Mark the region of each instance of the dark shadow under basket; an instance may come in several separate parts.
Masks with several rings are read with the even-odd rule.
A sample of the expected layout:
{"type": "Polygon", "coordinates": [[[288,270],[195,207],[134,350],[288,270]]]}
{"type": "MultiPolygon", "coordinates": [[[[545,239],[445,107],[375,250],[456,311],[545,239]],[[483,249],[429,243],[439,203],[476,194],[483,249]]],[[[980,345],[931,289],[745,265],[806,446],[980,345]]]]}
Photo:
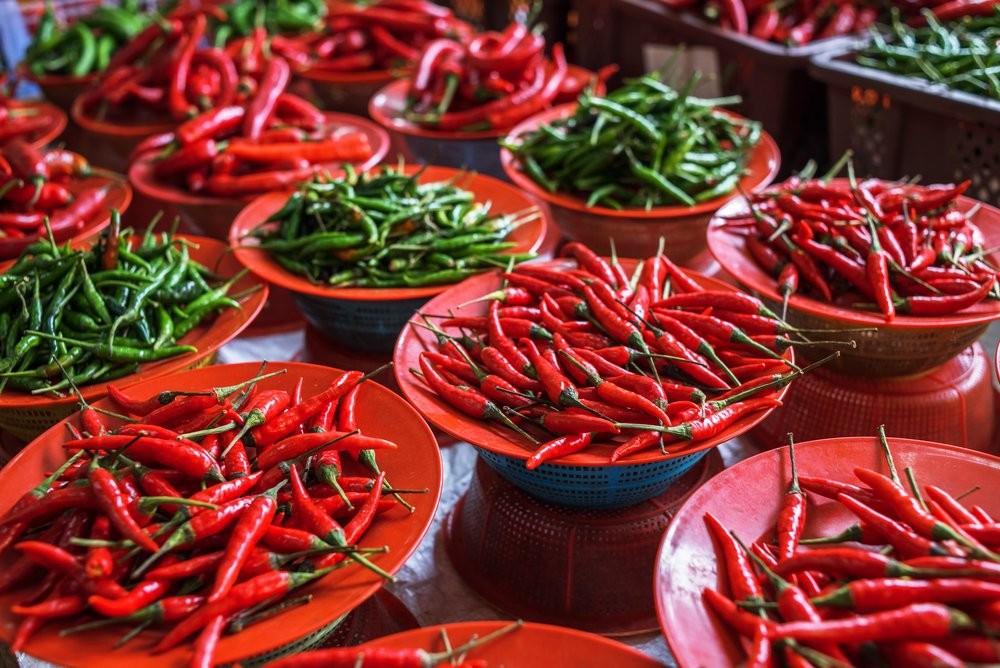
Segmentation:
{"type": "Polygon", "coordinates": [[[416,311],[427,302],[428,298],[396,300],[349,300],[320,297],[296,292],[294,296],[297,305],[309,323],[333,343],[344,347],[372,353],[391,353],[400,332],[416,311]]]}

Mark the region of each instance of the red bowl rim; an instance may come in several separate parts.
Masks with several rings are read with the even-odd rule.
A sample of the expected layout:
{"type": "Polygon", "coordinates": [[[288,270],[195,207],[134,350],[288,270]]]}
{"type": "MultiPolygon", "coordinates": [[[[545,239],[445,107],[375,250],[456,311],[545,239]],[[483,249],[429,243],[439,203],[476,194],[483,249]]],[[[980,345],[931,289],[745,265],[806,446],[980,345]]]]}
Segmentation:
{"type": "MultiPolygon", "coordinates": [[[[517,168],[518,160],[507,148],[501,146],[500,159],[505,173],[510,180],[533,196],[554,206],[602,217],[628,219],[657,219],[696,216],[713,212],[738,194],[735,188],[731,193],[689,207],[681,206],[656,207],[651,209],[631,208],[620,210],[599,206],[587,207],[584,199],[559,193],[552,193],[541,187],[517,168]]],[[[780,165],[780,151],[774,139],[767,132],[762,131],[758,144],[754,147],[747,164],[749,169],[758,158],[766,161],[767,171],[759,173],[752,171],[741,178],[739,183],[745,192],[753,192],[770,184],[777,175],[780,165]]],[[[513,141],[526,132],[548,122],[570,116],[576,111],[577,103],[571,102],[539,113],[526,119],[509,131],[506,137],[507,142],[513,141]]],[[[744,117],[721,108],[716,110],[738,119],[744,119],[744,117]]]]}
{"type": "MultiPolygon", "coordinates": [[[[213,354],[221,347],[238,336],[252,322],[266,302],[269,289],[267,283],[260,283],[261,288],[246,297],[242,304],[244,317],[237,323],[233,331],[217,342],[210,341],[206,348],[160,361],[141,365],[136,373],[109,382],[81,386],[80,391],[87,401],[104,396],[108,383],[121,387],[184,371],[192,364],[213,354]]],[[[10,391],[0,394],[0,409],[23,409],[76,403],[78,399],[73,393],[61,398],[10,391]]],[[[221,260],[229,248],[220,240],[195,235],[177,234],[175,238],[188,240],[199,247],[214,250],[213,256],[221,260]]],[[[214,320],[207,325],[200,325],[202,336],[219,324],[214,320]]],[[[4,272],[13,264],[13,260],[0,264],[0,273],[4,272]]],[[[75,241],[70,244],[76,247],[85,242],[75,241]]]]}
{"type": "MultiPolygon", "coordinates": [[[[415,337],[413,324],[417,320],[411,317],[398,338],[393,353],[394,371],[398,385],[406,398],[428,421],[457,439],[494,453],[520,460],[527,460],[534,453],[519,437],[502,428],[472,418],[460,413],[441,400],[421,383],[414,380],[409,370],[417,362],[411,351],[421,347],[422,340],[415,337]],[[477,429],[473,435],[489,435],[488,440],[469,441],[468,423],[476,424],[477,429]],[[425,412],[427,405],[443,411],[441,415],[429,415],[425,412]]],[[[648,451],[626,457],[615,462],[609,462],[608,457],[582,452],[551,460],[547,464],[560,466],[601,467],[630,466],[660,462],[685,457],[706,451],[739,436],[754,427],[770,415],[774,407],[744,417],[719,434],[680,452],[664,454],[648,451]]],[[[466,289],[471,282],[483,282],[485,288],[490,278],[498,279],[499,273],[495,271],[471,277],[437,296],[425,306],[429,313],[447,313],[455,301],[449,293],[466,289]]],[[[685,269],[686,273],[708,289],[739,292],[739,288],[715,278],[685,269]]],[[[575,261],[564,258],[538,263],[562,269],[575,266],[575,261]]],[[[784,398],[791,383],[771,395],[780,401],[784,398]]],[[[635,266],[636,260],[620,258],[627,271],[635,266]]],[[[784,354],[787,360],[794,362],[794,352],[790,349],[784,354]]]]}
{"type": "Polygon", "coordinates": [[[66,75],[38,75],[32,72],[26,62],[20,62],[17,67],[17,73],[24,78],[36,83],[41,86],[65,86],[77,84],[88,84],[97,80],[102,74],[98,72],[92,72],[88,74],[80,76],[66,75]]]}
{"type": "MultiPolygon", "coordinates": [[[[576,629],[528,621],[513,633],[524,631],[538,637],[534,639],[535,650],[540,654],[538,664],[546,657],[555,665],[569,658],[583,659],[589,651],[601,650],[602,658],[610,660],[610,654],[617,655],[614,660],[622,665],[660,665],[657,661],[637,649],[624,644],[612,638],[576,629]],[[551,649],[547,650],[545,639],[559,636],[578,642],[580,654],[573,657],[551,655],[551,649]]],[[[364,643],[361,647],[410,647],[422,645],[429,651],[431,647],[423,640],[430,637],[439,638],[440,631],[447,631],[457,635],[475,634],[481,637],[511,623],[503,620],[480,620],[452,622],[407,630],[380,637],[364,643]]],[[[507,663],[512,663],[517,657],[510,656],[507,663]]],[[[497,645],[505,642],[497,638],[497,645]]]]}
{"type": "MultiPolygon", "coordinates": [[[[240,198],[225,198],[191,193],[173,184],[164,184],[156,180],[152,172],[152,164],[156,151],[149,151],[136,157],[129,167],[128,173],[129,179],[135,188],[145,196],[155,200],[189,206],[217,206],[248,203],[258,195],[251,195],[240,198]]],[[[372,157],[360,165],[357,169],[366,170],[373,168],[384,160],[389,151],[391,141],[385,130],[369,120],[349,114],[334,112],[323,112],[327,119],[339,126],[352,126],[362,130],[371,138],[375,138],[372,157]]],[[[342,171],[339,163],[330,163],[330,172],[337,175],[342,171]]]]}
{"type": "MultiPolygon", "coordinates": [[[[468,132],[436,130],[422,127],[397,115],[396,110],[407,95],[410,79],[399,79],[388,84],[373,95],[368,105],[368,111],[370,116],[388,130],[410,136],[442,140],[474,140],[497,139],[507,134],[509,130],[488,130],[468,132]]],[[[587,69],[576,65],[569,65],[569,71],[572,76],[591,77],[595,74],[587,69]]]]}
{"type": "Polygon", "coordinates": [[[84,104],[86,93],[81,93],[74,99],[70,110],[73,120],[85,130],[99,134],[121,137],[141,137],[170,131],[178,125],[179,121],[167,120],[157,123],[148,123],[132,125],[123,124],[119,122],[100,121],[90,116],[85,109],[84,104]]]}
{"type": "MultiPolygon", "coordinates": [[[[977,325],[1000,318],[1000,301],[986,300],[971,308],[977,310],[942,316],[923,316],[899,315],[887,323],[881,314],[832,305],[800,294],[793,294],[788,301],[789,308],[815,316],[851,324],[874,326],[887,330],[914,330],[977,325]]],[[[726,229],[726,218],[746,211],[746,203],[741,199],[736,199],[723,206],[710,222],[707,234],[709,250],[725,271],[729,272],[745,287],[774,301],[782,301],[773,280],[764,273],[746,252],[735,243],[740,236],[726,229]],[[737,254],[747,259],[747,266],[736,268],[730,260],[737,254]]],[[[980,205],[974,220],[987,238],[987,246],[995,247],[1000,240],[1000,209],[964,196],[957,201],[964,211],[980,205]],[[989,232],[997,235],[990,241],[989,232]]],[[[834,179],[836,183],[847,179],[834,179]]]]}
{"type": "MultiPolygon", "coordinates": [[[[125,176],[102,168],[92,167],[87,179],[102,179],[105,184],[92,184],[96,187],[110,186],[121,193],[121,202],[116,208],[123,215],[130,205],[132,200],[133,194],[131,186],[125,176]]],[[[99,211],[99,215],[70,236],[63,239],[60,243],[67,241],[73,242],[81,238],[90,236],[106,227],[110,220],[110,211],[112,207],[105,205],[99,211]]],[[[42,238],[44,234],[38,234],[18,240],[24,242],[17,256],[28,246],[42,238]]],[[[15,259],[8,256],[7,258],[0,258],[0,269],[5,268],[7,261],[15,259]]]]}
{"type": "Polygon", "coordinates": [[[10,102],[13,107],[21,109],[27,109],[32,108],[40,110],[53,119],[53,123],[48,129],[36,131],[41,133],[35,140],[29,143],[35,147],[41,147],[50,143],[55,139],[65,130],[68,121],[67,114],[61,109],[47,102],[37,101],[10,100],[10,102]]]}
{"type": "MultiPolygon", "coordinates": [[[[409,288],[333,288],[321,286],[288,272],[270,258],[267,253],[256,248],[239,245],[243,236],[259,223],[250,219],[251,210],[259,206],[271,205],[277,210],[293,191],[276,191],[259,196],[245,206],[235,218],[230,228],[228,236],[230,247],[238,260],[261,279],[295,292],[323,298],[357,301],[392,301],[416,299],[423,299],[439,294],[455,284],[449,284],[409,288]]],[[[404,173],[414,173],[422,170],[425,182],[448,180],[458,175],[467,175],[466,187],[471,180],[483,183],[494,189],[506,191],[509,195],[523,199],[525,208],[539,208],[538,233],[525,252],[536,252],[541,245],[550,224],[548,212],[542,207],[538,207],[531,199],[509,184],[493,177],[450,167],[408,164],[403,166],[404,173]]]]}

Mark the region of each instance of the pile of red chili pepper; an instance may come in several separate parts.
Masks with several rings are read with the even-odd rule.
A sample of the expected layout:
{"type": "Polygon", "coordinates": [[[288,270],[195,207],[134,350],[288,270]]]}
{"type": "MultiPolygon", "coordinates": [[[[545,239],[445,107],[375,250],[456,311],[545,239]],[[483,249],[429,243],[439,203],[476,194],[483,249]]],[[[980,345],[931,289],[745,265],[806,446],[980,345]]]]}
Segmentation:
{"type": "Polygon", "coordinates": [[[6,75],[1,75],[0,80],[0,145],[15,138],[22,138],[30,141],[39,137],[45,132],[54,127],[59,121],[47,110],[55,108],[43,106],[36,106],[16,101],[7,95],[4,89],[6,82],[6,75]]]}
{"type": "Polygon", "coordinates": [[[816,40],[862,32],[875,24],[876,20],[887,18],[886,5],[893,6],[904,15],[911,15],[919,22],[919,10],[927,6],[939,19],[946,20],[983,14],[984,6],[999,4],[992,0],[936,0],[929,2],[913,2],[909,0],[894,0],[888,3],[871,0],[856,2],[836,0],[659,0],[670,9],[698,13],[707,20],[734,32],[789,46],[803,46],[816,40]]]}
{"type": "Polygon", "coordinates": [[[578,267],[526,263],[503,275],[504,287],[482,298],[490,302],[486,315],[449,317],[436,324],[425,315],[425,325],[436,335],[440,350],[419,355],[419,369],[411,369],[445,402],[469,417],[494,421],[514,430],[536,447],[526,467],[530,468],[599,443],[612,462],[654,448],[673,455],[714,437],[745,416],[780,405],[775,392],[803,372],[781,354],[800,340],[756,298],[736,291],[707,290],[662,254],[644,260],[630,276],[619,262],[602,258],[575,241],[564,248],[578,262],[578,267]],[[460,335],[449,335],[441,327],[460,330],[460,335]]]}
{"type": "MultiPolygon", "coordinates": [[[[447,131],[460,130],[507,130],[529,116],[554,104],[576,100],[589,82],[568,77],[568,66],[561,43],[553,46],[551,63],[544,55],[545,40],[539,28],[531,30],[529,20],[512,22],[503,32],[485,32],[466,42],[443,38],[432,41],[424,49],[409,81],[409,91],[404,115],[407,119],[423,126],[447,131]]],[[[606,68],[597,80],[602,82],[617,68],[606,68]]]]}
{"type": "Polygon", "coordinates": [[[327,14],[324,32],[286,39],[297,43],[313,57],[308,69],[320,72],[352,72],[390,69],[408,66],[417,61],[424,46],[434,40],[445,37],[466,38],[472,31],[470,26],[454,16],[450,9],[426,0],[379,0],[367,6],[339,3],[327,14]]]}
{"type": "Polygon", "coordinates": [[[191,391],[165,391],[149,396],[133,396],[108,386],[117,416],[86,405],[79,415],[80,429],[68,423],[67,462],[24,496],[0,519],[0,553],[12,558],[0,575],[0,592],[21,588],[25,594],[11,610],[20,620],[12,648],[22,650],[39,628],[51,622],[62,625],[62,635],[113,625],[133,628],[123,642],[152,625],[166,633],[157,636],[153,654],[167,651],[197,634],[193,665],[210,666],[218,638],[302,601],[281,600],[297,588],[353,561],[390,579],[368,556],[385,550],[357,546],[378,515],[405,503],[376,464],[376,450],[397,447],[394,442],[361,434],[355,416],[363,373],[352,371],[339,373],[322,392],[302,398],[300,378],[293,391],[257,388],[261,375],[230,387],[191,391]]]}
{"type": "Polygon", "coordinates": [[[190,191],[222,197],[243,197],[272,190],[293,187],[337,163],[361,163],[372,157],[373,149],[367,135],[357,127],[329,125],[326,115],[307,101],[286,91],[290,75],[290,65],[281,57],[271,57],[266,63],[258,89],[245,105],[220,106],[183,123],[176,131],[152,136],[136,147],[134,158],[157,151],[153,171],[155,177],[162,182],[175,182],[190,191]]]}
{"type": "Polygon", "coordinates": [[[1000,522],[979,505],[965,506],[950,492],[933,484],[920,487],[908,467],[909,486],[901,483],[881,428],[891,476],[861,467],[854,469],[855,482],[797,475],[792,446],[792,480],[781,503],[775,536],[765,536],[747,548],[710,513],[704,515],[730,595],[706,588],[702,594],[707,607],[747,642],[748,665],[765,666],[784,660],[788,666],[828,666],[867,665],[960,667],[970,663],[995,665],[1000,659],[995,633],[1000,623],[1000,555],[993,551],[1000,546],[1000,522]],[[807,538],[803,535],[809,506],[808,494],[837,501],[858,519],[838,536],[807,538]]]}
{"type": "Polygon", "coordinates": [[[246,81],[241,79],[234,58],[221,48],[204,46],[208,25],[208,11],[219,9],[211,5],[197,6],[182,5],[163,17],[159,17],[112,56],[106,70],[94,87],[82,94],[84,110],[97,119],[122,118],[133,122],[137,120],[137,110],[141,110],[148,118],[184,120],[201,111],[238,102],[244,97],[246,81]]]}
{"type": "Polygon", "coordinates": [[[805,286],[812,297],[850,307],[878,309],[889,321],[898,313],[919,316],[949,315],[975,305],[987,298],[1000,298],[996,284],[999,270],[985,245],[981,230],[971,221],[976,212],[959,205],[958,199],[971,182],[927,186],[873,179],[859,181],[851,179],[832,181],[830,175],[817,179],[795,177],[751,196],[751,211],[726,222],[730,230],[743,234],[747,251],[764,271],[777,279],[780,293],[786,296],[805,286]]]}
{"type": "Polygon", "coordinates": [[[33,147],[21,138],[15,138],[0,147],[0,257],[10,257],[8,250],[18,249],[23,241],[44,234],[46,220],[57,239],[67,238],[98,214],[106,200],[107,190],[101,187],[87,188],[73,195],[68,187],[72,181],[85,177],[90,173],[89,163],[81,155],[62,149],[41,149],[33,147]]]}

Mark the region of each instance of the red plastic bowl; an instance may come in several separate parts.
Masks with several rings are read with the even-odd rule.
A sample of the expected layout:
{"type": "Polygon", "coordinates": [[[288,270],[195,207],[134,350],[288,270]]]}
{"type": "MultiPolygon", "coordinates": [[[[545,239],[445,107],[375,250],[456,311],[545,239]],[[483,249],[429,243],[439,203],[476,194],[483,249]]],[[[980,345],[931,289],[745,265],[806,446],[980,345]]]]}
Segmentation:
{"type": "Polygon", "coordinates": [[[135,147],[144,139],[153,135],[171,131],[179,124],[173,120],[127,124],[117,121],[104,121],[94,118],[84,106],[85,95],[81,94],[74,99],[70,111],[72,119],[87,134],[88,150],[84,151],[92,163],[111,170],[125,173],[128,167],[129,157],[135,147]]]}
{"type": "MultiPolygon", "coordinates": [[[[415,316],[399,337],[393,357],[396,377],[403,394],[430,423],[460,440],[493,453],[518,460],[527,460],[534,451],[529,444],[512,432],[491,422],[473,419],[444,402],[408,369],[419,369],[419,354],[426,350],[438,350],[433,333],[412,324],[423,322],[415,316]]],[[[568,467],[609,467],[653,463],[689,456],[715,447],[753,428],[774,409],[770,409],[745,416],[716,436],[674,453],[665,455],[654,449],[628,456],[609,464],[607,454],[599,455],[584,451],[553,460],[548,463],[568,467]]],[[[498,271],[469,278],[444,292],[428,302],[424,310],[436,314],[453,313],[457,316],[477,316],[485,313],[486,304],[481,302],[459,306],[501,288],[501,279],[498,271]]],[[[734,286],[688,271],[689,275],[707,289],[737,291],[734,286]]],[[[572,268],[576,264],[569,260],[557,260],[547,264],[559,268],[572,268]]],[[[636,261],[623,259],[622,263],[628,271],[633,271],[636,261]]],[[[787,390],[787,385],[776,395],[779,400],[787,390]]]]}
{"type": "MultiPolygon", "coordinates": [[[[294,293],[297,303],[307,320],[333,342],[352,349],[381,353],[390,353],[397,336],[414,310],[422,306],[427,299],[446,290],[448,285],[429,286],[414,288],[335,288],[319,285],[285,270],[267,252],[254,247],[258,240],[246,236],[285,204],[289,194],[275,192],[259,197],[248,205],[237,215],[229,232],[230,244],[237,259],[262,279],[294,293]]],[[[534,207],[534,202],[509,184],[479,174],[463,173],[450,168],[409,165],[404,168],[408,174],[423,169],[421,182],[445,181],[458,177],[460,186],[474,193],[477,202],[492,202],[491,212],[499,214],[519,212],[534,207]]],[[[519,227],[510,234],[510,240],[519,244],[510,253],[534,252],[540,248],[550,226],[546,211],[542,207],[539,218],[519,227]]]]}
{"type": "MultiPolygon", "coordinates": [[[[182,355],[157,362],[142,365],[139,372],[114,382],[118,387],[157,378],[171,376],[182,370],[210,363],[217,349],[236,337],[253,319],[263,306],[268,294],[268,287],[247,274],[231,288],[232,295],[257,287],[261,288],[241,299],[242,309],[228,309],[202,323],[179,342],[197,346],[197,352],[182,355]]],[[[6,391],[0,394],[0,428],[26,441],[30,440],[58,421],[77,410],[77,397],[71,394],[62,398],[56,398],[6,391]]],[[[186,237],[191,243],[189,256],[224,277],[231,277],[243,268],[230,254],[226,245],[216,240],[199,237],[186,237]]],[[[104,396],[106,392],[106,383],[79,387],[83,397],[89,402],[104,396]]],[[[133,241],[137,243],[140,237],[133,237],[133,241]]],[[[4,272],[10,265],[0,268],[4,272]]]]}
{"type": "Polygon", "coordinates": [[[76,97],[87,89],[100,77],[100,73],[93,73],[82,76],[58,75],[36,75],[23,63],[18,66],[17,72],[19,76],[33,82],[39,86],[46,100],[68,113],[76,97]]]}
{"type": "Polygon", "coordinates": [[[67,126],[67,114],[57,107],[44,102],[32,102],[12,100],[8,103],[12,109],[32,109],[51,117],[52,122],[44,128],[28,133],[26,140],[32,145],[39,148],[50,143],[58,137],[67,126]]]}
{"type": "MultiPolygon", "coordinates": [[[[128,183],[122,175],[95,168],[88,177],[71,181],[68,188],[74,195],[94,187],[102,187],[106,186],[110,188],[105,205],[78,230],[64,230],[55,234],[56,241],[60,243],[70,238],[81,241],[92,238],[109,224],[112,209],[116,209],[123,214],[128,208],[132,199],[132,191],[128,183]]],[[[29,245],[39,239],[37,234],[17,241],[3,244],[3,250],[0,250],[0,260],[7,260],[17,257],[29,245]]]]}
{"type": "MultiPolygon", "coordinates": [[[[251,195],[243,198],[224,198],[192,193],[176,185],[158,182],[153,174],[153,159],[155,154],[151,152],[137,157],[128,170],[129,178],[139,196],[166,212],[165,218],[169,219],[178,214],[186,228],[200,234],[223,240],[227,238],[231,224],[238,214],[255,196],[251,195]]],[[[326,113],[327,121],[332,128],[353,127],[365,133],[373,150],[373,156],[359,165],[355,165],[356,169],[367,170],[382,162],[389,150],[389,139],[386,132],[370,121],[346,114],[326,113]]],[[[338,171],[341,163],[331,163],[328,168],[338,171]]]]}
{"type": "MultiPolygon", "coordinates": [[[[619,254],[628,257],[644,257],[655,253],[661,238],[665,239],[664,253],[677,263],[685,263],[695,258],[706,249],[705,231],[711,218],[721,206],[737,195],[738,191],[691,207],[679,206],[658,207],[648,210],[636,208],[617,210],[606,207],[587,207],[585,199],[561,193],[550,193],[521,171],[516,157],[508,149],[501,149],[501,162],[508,178],[538,200],[546,202],[551,207],[555,221],[566,237],[581,242],[598,252],[610,254],[612,239],[619,254]]],[[[777,174],[780,164],[780,151],[771,136],[763,131],[759,143],[754,148],[747,166],[747,173],[741,179],[739,185],[744,192],[753,192],[770,184],[777,174]]],[[[521,135],[551,121],[568,117],[575,112],[576,103],[570,103],[535,115],[521,123],[508,134],[507,141],[514,141],[521,135]]]]}
{"type": "MultiPolygon", "coordinates": [[[[980,337],[992,321],[1000,318],[1000,300],[987,299],[968,309],[948,316],[918,316],[898,315],[888,324],[880,313],[838,306],[801,294],[795,294],[789,298],[787,320],[801,328],[825,330],[818,339],[853,339],[858,343],[855,350],[842,350],[841,356],[828,367],[856,375],[903,376],[924,372],[942,364],[964,350],[980,337]],[[842,332],[846,328],[872,328],[862,332],[842,332]]],[[[728,227],[725,218],[739,215],[747,211],[745,201],[734,200],[720,210],[710,225],[707,237],[710,250],[723,269],[774,308],[780,308],[782,300],[773,278],[762,270],[746,249],[740,228],[728,227]]],[[[1000,209],[961,196],[958,201],[959,208],[966,211],[979,206],[972,220],[982,231],[986,248],[997,248],[1000,243],[1000,209]]],[[[809,356],[825,356],[830,351],[820,346],[809,352],[809,356]]],[[[995,264],[1000,262],[1000,252],[990,256],[995,264]]]]}
{"type": "MultiPolygon", "coordinates": [[[[500,158],[498,139],[506,134],[506,130],[492,130],[469,132],[436,130],[423,127],[403,117],[410,83],[409,79],[401,79],[388,84],[373,96],[368,107],[368,114],[390,133],[395,148],[401,151],[407,161],[469,169],[494,177],[507,180],[500,158]]],[[[569,66],[569,77],[578,80],[588,81],[594,76],[593,72],[577,66],[569,66]]]]}
{"type": "MultiPolygon", "coordinates": [[[[790,479],[787,447],[764,452],[722,471],[693,493],[676,514],[661,543],[654,585],[660,624],[669,647],[679,666],[694,668],[704,666],[733,666],[743,662],[745,655],[738,640],[720,620],[705,608],[701,596],[705,587],[727,592],[724,576],[719,573],[715,548],[702,518],[709,511],[747,543],[772,530],[790,479]]],[[[889,441],[897,469],[912,467],[920,484],[935,484],[956,495],[977,487],[982,489],[968,501],[981,504],[992,514],[1000,513],[1000,498],[992,491],[1000,474],[1000,458],[951,446],[891,437],[889,441]]],[[[850,437],[797,443],[794,450],[800,475],[828,477],[847,482],[854,482],[853,470],[857,465],[886,472],[886,464],[877,437],[850,437]]],[[[805,536],[832,535],[854,523],[856,518],[834,501],[810,497],[805,536]]]]}
{"type": "Polygon", "coordinates": [[[368,116],[369,102],[377,92],[396,78],[392,70],[376,70],[357,72],[333,72],[315,68],[298,71],[294,75],[308,84],[312,92],[319,100],[323,109],[363,116],[368,116]]]}
{"type": "MultiPolygon", "coordinates": [[[[394,440],[400,448],[379,453],[379,461],[394,486],[401,489],[429,489],[429,493],[412,497],[416,510],[412,514],[400,507],[383,514],[364,536],[362,546],[389,546],[389,553],[375,557],[375,561],[391,574],[399,570],[415,549],[431,524],[442,490],[441,459],[429,428],[416,412],[399,397],[374,382],[367,382],[361,388],[358,405],[358,423],[364,434],[394,440]]],[[[314,594],[311,602],[259,623],[247,632],[221,639],[216,658],[220,664],[244,662],[247,658],[282,648],[326,628],[377,591],[385,580],[362,567],[338,570],[302,591],[314,594]]],[[[59,624],[49,624],[27,643],[26,653],[56,665],[85,667],[99,665],[108,668],[142,666],[172,668],[190,661],[190,644],[160,655],[151,655],[148,650],[163,634],[159,631],[146,631],[125,647],[111,650],[124,631],[122,627],[106,627],[84,635],[58,636],[59,624]]],[[[64,424],[58,424],[39,437],[0,471],[0,510],[6,512],[23,493],[61,462],[67,456],[61,446],[68,434],[64,424]]],[[[126,390],[136,396],[145,397],[167,389],[196,391],[231,384],[256,375],[261,364],[254,363],[214,366],[136,383],[126,390]]],[[[292,391],[301,376],[304,397],[322,391],[340,371],[326,367],[293,363],[269,364],[268,371],[286,368],[288,373],[260,381],[258,388],[292,391]]],[[[25,596],[23,590],[0,596],[0,638],[10,643],[19,619],[9,612],[10,605],[25,596]]],[[[94,405],[113,410],[111,402],[105,398],[94,405]]],[[[79,426],[77,413],[68,420],[79,426]]]]}
{"type": "MultiPolygon", "coordinates": [[[[529,622],[469,652],[468,660],[485,660],[492,666],[516,666],[520,668],[550,668],[554,666],[614,666],[618,668],[652,668],[661,664],[637,650],[610,639],[577,630],[529,622]]],[[[444,651],[441,632],[446,631],[452,646],[457,646],[470,640],[473,636],[482,637],[512,623],[499,621],[479,621],[475,622],[461,622],[417,629],[377,639],[361,646],[399,649],[420,648],[430,652],[444,651]]]]}

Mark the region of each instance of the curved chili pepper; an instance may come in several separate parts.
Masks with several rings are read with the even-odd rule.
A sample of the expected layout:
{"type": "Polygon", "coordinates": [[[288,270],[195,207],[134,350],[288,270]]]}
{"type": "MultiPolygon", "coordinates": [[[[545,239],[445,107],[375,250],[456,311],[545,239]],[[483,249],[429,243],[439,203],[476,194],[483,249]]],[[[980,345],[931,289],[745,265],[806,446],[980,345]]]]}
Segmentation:
{"type": "Polygon", "coordinates": [[[363,378],[364,374],[359,371],[348,371],[343,373],[331,382],[330,386],[318,394],[312,396],[267,422],[253,429],[250,433],[258,447],[264,447],[291,433],[299,424],[306,422],[331,402],[335,401],[345,394],[363,378]]]}
{"type": "Polygon", "coordinates": [[[265,494],[255,497],[245,512],[241,514],[234,527],[226,548],[225,554],[217,572],[214,585],[208,597],[208,602],[213,603],[225,596],[231,590],[251,552],[263,536],[274,516],[277,509],[277,503],[275,499],[277,492],[276,487],[265,494]]]}
{"type": "Polygon", "coordinates": [[[764,600],[762,590],[750,563],[749,558],[732,536],[712,513],[706,512],[704,516],[704,520],[717,547],[720,552],[719,559],[727,574],[726,578],[734,601],[741,602],[760,602],[764,600]]]}
{"type": "Polygon", "coordinates": [[[806,497],[799,485],[798,471],[796,465],[794,451],[794,443],[789,437],[789,457],[791,469],[791,482],[783,500],[779,513],[777,525],[778,549],[777,556],[779,563],[792,557],[795,553],[806,522],[806,497]]]}
{"type": "Polygon", "coordinates": [[[848,495],[842,493],[837,495],[837,499],[863,521],[870,529],[876,532],[884,538],[902,558],[907,559],[920,556],[928,556],[936,554],[935,544],[916,533],[908,527],[878,512],[848,495]]]}
{"type": "Polygon", "coordinates": [[[114,525],[124,536],[147,551],[154,552],[158,551],[158,545],[142,529],[132,517],[129,511],[129,502],[120,489],[113,475],[105,469],[97,467],[92,470],[88,476],[98,503],[114,525]]]}
{"type": "Polygon", "coordinates": [[[257,93],[248,106],[244,121],[243,135],[252,138],[257,138],[265,128],[268,120],[275,108],[278,98],[287,86],[290,76],[290,68],[287,62],[281,58],[270,58],[260,82],[257,93]]]}

